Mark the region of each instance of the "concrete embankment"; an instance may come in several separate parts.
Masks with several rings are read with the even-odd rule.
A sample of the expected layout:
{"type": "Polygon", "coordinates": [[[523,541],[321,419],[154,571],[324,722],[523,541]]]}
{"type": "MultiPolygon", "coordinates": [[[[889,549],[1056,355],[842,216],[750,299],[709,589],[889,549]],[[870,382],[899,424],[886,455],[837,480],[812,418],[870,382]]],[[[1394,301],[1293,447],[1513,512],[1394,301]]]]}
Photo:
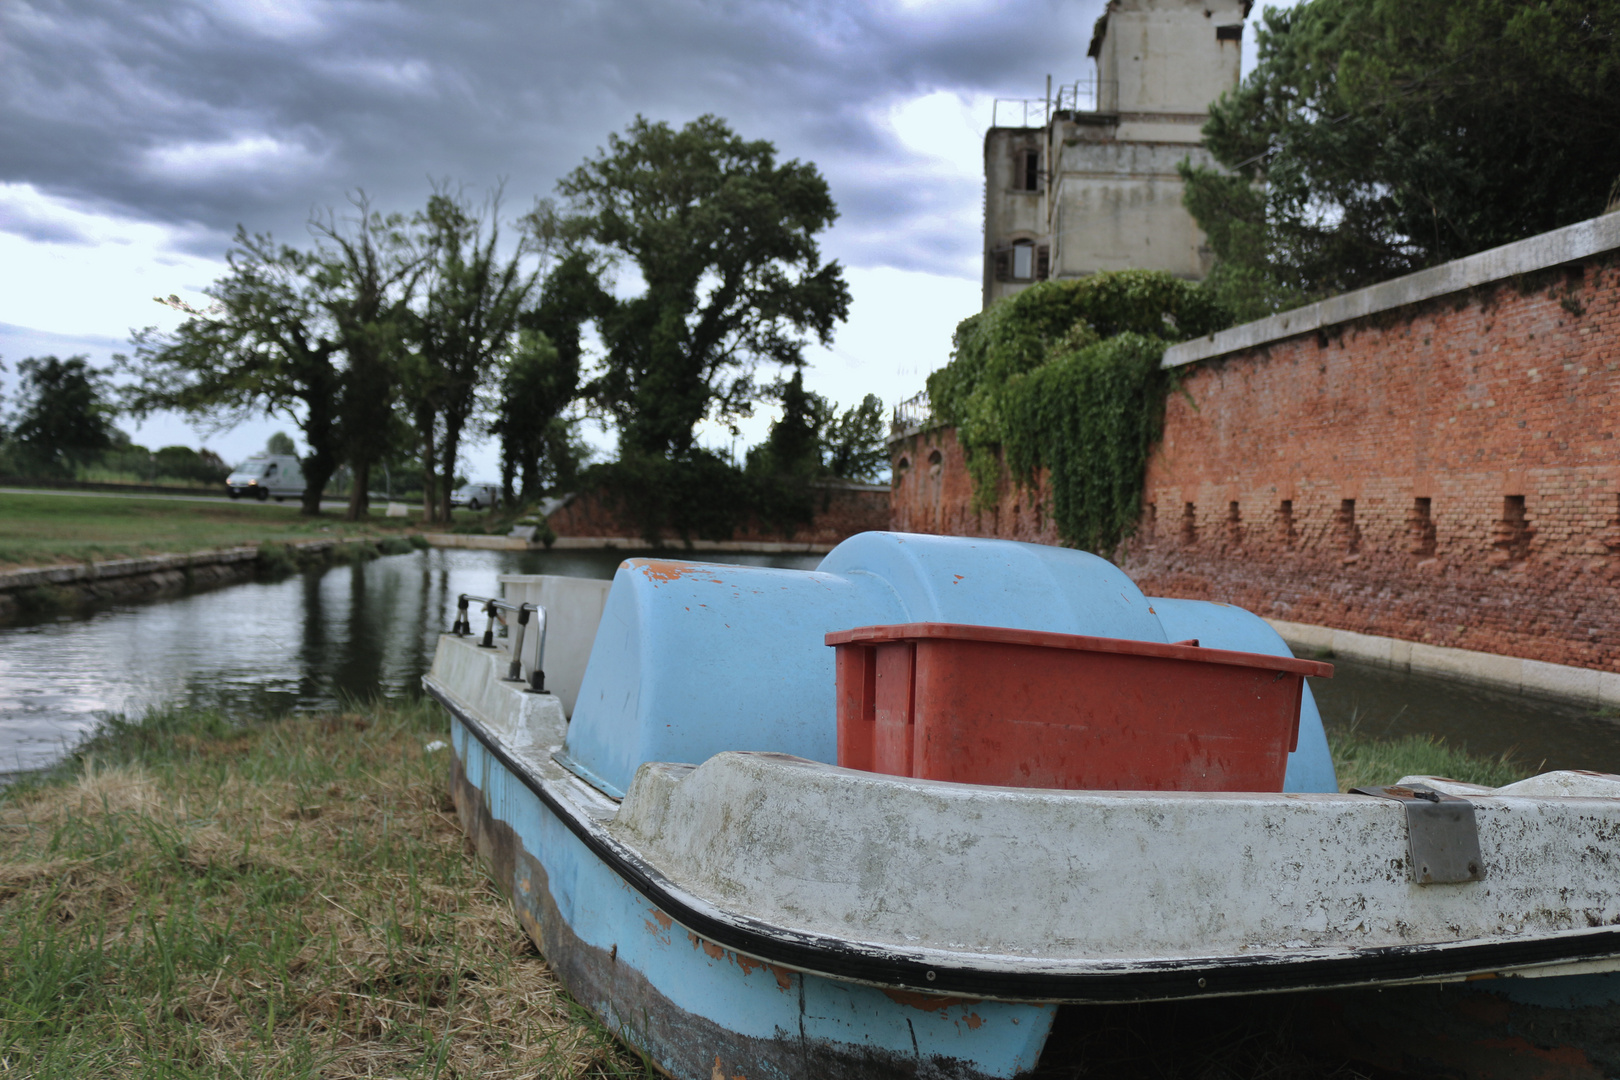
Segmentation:
{"type": "MultiPolygon", "coordinates": [[[[549,550],[620,550],[631,552],[669,551],[750,553],[765,554],[825,554],[835,546],[833,542],[749,540],[716,541],[697,539],[688,542],[670,541],[666,548],[653,549],[643,538],[628,536],[560,536],[549,546],[549,550]]],[[[490,550],[548,550],[548,545],[519,537],[472,534],[422,533],[423,538],[433,547],[490,550]]]]}
{"type": "Polygon", "coordinates": [[[375,539],[324,539],[205,550],[197,552],[29,568],[0,572],[0,620],[98,602],[140,600],[248,581],[262,570],[292,569],[312,561],[349,557],[363,549],[370,555],[379,554],[375,539]]]}

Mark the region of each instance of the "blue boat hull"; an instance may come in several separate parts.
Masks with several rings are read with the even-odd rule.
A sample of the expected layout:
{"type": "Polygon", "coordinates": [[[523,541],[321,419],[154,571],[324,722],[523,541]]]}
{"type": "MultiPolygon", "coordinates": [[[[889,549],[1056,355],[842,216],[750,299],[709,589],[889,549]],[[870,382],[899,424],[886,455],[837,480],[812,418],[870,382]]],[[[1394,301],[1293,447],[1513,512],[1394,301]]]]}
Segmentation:
{"type": "Polygon", "coordinates": [[[996,1002],[892,991],[829,979],[757,961],[706,941],[675,922],[599,859],[522,778],[492,753],[460,718],[453,718],[452,792],[463,826],[511,899],[520,921],[577,1000],[620,1037],[649,1056],[660,1069],[680,1078],[889,1077],[1012,1078],[1035,1068],[1057,1006],[996,1002]]]}

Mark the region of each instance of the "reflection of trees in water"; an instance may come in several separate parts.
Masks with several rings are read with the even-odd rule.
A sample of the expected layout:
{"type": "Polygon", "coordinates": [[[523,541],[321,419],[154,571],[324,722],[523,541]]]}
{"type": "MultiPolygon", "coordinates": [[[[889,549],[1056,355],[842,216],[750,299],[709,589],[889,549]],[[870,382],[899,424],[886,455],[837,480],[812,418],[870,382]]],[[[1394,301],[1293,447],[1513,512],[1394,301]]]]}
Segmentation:
{"type": "Polygon", "coordinates": [[[346,614],[347,633],[343,648],[339,650],[331,673],[333,685],[343,699],[365,701],[379,696],[384,652],[381,639],[385,631],[373,614],[374,608],[387,606],[374,603],[373,589],[378,584],[370,572],[375,563],[366,562],[333,569],[330,573],[347,573],[348,608],[346,614]]]}
{"type": "Polygon", "coordinates": [[[307,570],[299,575],[302,597],[301,647],[299,657],[299,697],[301,702],[317,700],[322,696],[323,682],[322,659],[327,656],[330,642],[326,620],[322,581],[327,571],[307,570]]]}

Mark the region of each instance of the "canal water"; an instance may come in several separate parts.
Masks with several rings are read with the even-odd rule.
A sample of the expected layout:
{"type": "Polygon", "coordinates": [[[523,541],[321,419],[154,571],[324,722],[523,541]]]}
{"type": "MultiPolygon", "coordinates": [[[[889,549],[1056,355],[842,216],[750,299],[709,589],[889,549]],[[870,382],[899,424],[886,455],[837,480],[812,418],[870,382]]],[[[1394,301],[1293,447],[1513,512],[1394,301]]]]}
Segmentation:
{"type": "MultiPolygon", "coordinates": [[[[499,573],[544,573],[609,578],[623,555],[611,552],[510,552],[433,550],[306,572],[275,582],[253,583],[161,601],[108,607],[84,614],[0,627],[0,773],[39,768],[57,760],[107,713],[137,714],[150,705],[172,702],[219,705],[254,714],[331,707],[343,701],[417,692],[439,632],[449,628],[459,593],[491,593],[499,573]]],[[[1584,768],[1620,773],[1620,721],[1588,708],[1336,659],[1336,677],[1311,682],[1330,733],[1351,729],[1378,739],[1427,732],[1478,754],[1509,753],[1531,769],[1584,768]]],[[[812,569],[820,556],[704,555],[704,559],[812,569]]]]}

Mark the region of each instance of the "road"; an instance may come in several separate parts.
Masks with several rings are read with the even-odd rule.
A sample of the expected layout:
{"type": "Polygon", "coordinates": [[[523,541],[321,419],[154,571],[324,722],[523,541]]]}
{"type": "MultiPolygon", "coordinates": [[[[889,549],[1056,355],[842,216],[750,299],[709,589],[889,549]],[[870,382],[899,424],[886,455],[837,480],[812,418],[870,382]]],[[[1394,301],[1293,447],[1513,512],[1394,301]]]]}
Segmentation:
{"type": "MultiPolygon", "coordinates": [[[[224,495],[190,495],[134,493],[2,487],[0,494],[72,496],[77,497],[101,497],[117,499],[137,498],[146,499],[214,503],[233,503],[247,506],[258,505],[256,500],[246,498],[234,500],[224,495]]],[[[347,499],[326,499],[322,501],[322,512],[345,510],[347,506],[347,499]]],[[[373,507],[384,505],[387,500],[373,499],[373,507]]],[[[270,506],[277,505],[274,501],[268,500],[262,505],[270,506]]],[[[295,505],[291,499],[282,505],[295,505]]]]}

